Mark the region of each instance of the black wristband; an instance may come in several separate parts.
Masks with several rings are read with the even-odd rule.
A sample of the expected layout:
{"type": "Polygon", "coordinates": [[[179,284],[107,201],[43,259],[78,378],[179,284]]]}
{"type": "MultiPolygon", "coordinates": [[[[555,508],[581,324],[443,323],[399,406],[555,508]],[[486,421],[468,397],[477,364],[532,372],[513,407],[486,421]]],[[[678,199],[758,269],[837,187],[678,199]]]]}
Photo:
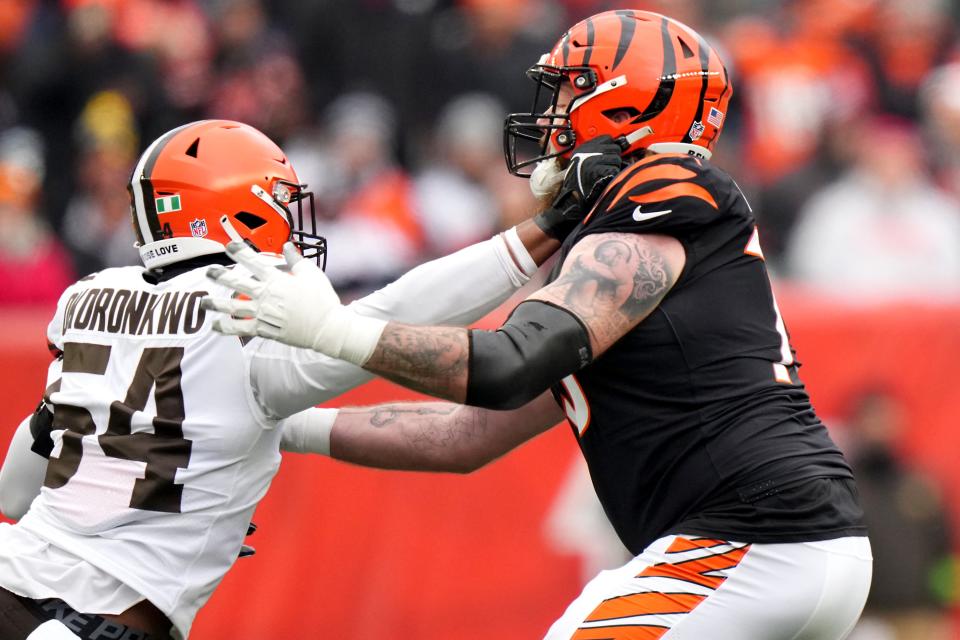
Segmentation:
{"type": "Polygon", "coordinates": [[[549,207],[538,214],[533,219],[535,224],[547,235],[562,242],[573,228],[577,225],[577,221],[566,220],[561,212],[553,207],[549,207]]]}
{"type": "Polygon", "coordinates": [[[561,196],[556,199],[552,205],[538,214],[533,219],[536,225],[546,234],[562,242],[576,227],[582,221],[582,216],[579,210],[579,205],[572,194],[568,192],[565,197],[561,196]]]}

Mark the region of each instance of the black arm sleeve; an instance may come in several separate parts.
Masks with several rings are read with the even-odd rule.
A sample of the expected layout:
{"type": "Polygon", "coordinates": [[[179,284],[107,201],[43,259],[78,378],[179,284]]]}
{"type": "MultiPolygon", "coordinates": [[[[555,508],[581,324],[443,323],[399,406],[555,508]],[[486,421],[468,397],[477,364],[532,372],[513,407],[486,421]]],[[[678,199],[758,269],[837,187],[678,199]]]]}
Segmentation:
{"type": "Polygon", "coordinates": [[[543,301],[527,301],[518,305],[505,324],[496,331],[470,331],[470,350],[466,404],[500,410],[517,408],[531,401],[561,379],[588,364],[592,357],[587,330],[580,320],[568,311],[543,301]]]}

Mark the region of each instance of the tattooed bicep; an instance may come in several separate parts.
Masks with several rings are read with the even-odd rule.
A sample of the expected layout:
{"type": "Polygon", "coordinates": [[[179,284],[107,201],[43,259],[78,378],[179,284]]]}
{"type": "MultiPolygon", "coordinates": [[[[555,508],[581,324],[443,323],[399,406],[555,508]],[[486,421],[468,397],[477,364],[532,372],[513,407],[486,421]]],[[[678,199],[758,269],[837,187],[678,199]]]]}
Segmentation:
{"type": "Polygon", "coordinates": [[[589,330],[595,356],[606,349],[652,312],[675,283],[684,265],[685,257],[682,246],[676,239],[666,236],[617,233],[590,235],[575,245],[565,259],[560,275],[556,280],[531,296],[568,309],[581,319],[589,330]]]}

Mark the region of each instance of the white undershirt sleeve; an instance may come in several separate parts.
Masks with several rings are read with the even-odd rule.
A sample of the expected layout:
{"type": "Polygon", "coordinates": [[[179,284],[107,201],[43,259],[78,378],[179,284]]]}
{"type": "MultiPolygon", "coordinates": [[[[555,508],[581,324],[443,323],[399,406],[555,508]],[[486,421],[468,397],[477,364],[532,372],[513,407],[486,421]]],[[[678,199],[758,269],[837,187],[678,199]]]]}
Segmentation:
{"type": "Polygon", "coordinates": [[[311,408],[293,415],[282,422],[282,437],[280,447],[282,451],[301,453],[315,453],[330,456],[330,435],[339,410],[326,408],[311,408]]]}
{"type": "MultiPolygon", "coordinates": [[[[502,234],[416,267],[391,284],[350,304],[349,308],[361,315],[411,324],[467,325],[478,320],[502,303],[530,278],[525,272],[532,259],[520,243],[512,243],[509,250],[502,234]],[[522,271],[509,251],[519,254],[516,259],[525,267],[522,271]]],[[[255,338],[245,349],[250,359],[251,379],[255,396],[269,417],[282,418],[329,400],[371,379],[372,375],[357,366],[309,350],[297,349],[276,342],[255,338]]]]}
{"type": "MultiPolygon", "coordinates": [[[[507,248],[505,236],[498,235],[493,238],[416,267],[392,283],[348,305],[350,309],[362,315],[412,324],[438,324],[461,325],[476,321],[497,307],[517,289],[529,280],[529,276],[519,269],[507,248]]],[[[510,247],[514,252],[523,251],[523,256],[533,265],[532,259],[519,241],[510,247]]]]}
{"type": "MultiPolygon", "coordinates": [[[[0,512],[10,519],[19,520],[25,513],[36,496],[40,493],[45,477],[48,460],[32,450],[34,439],[30,429],[31,414],[22,420],[15,432],[0,470],[0,512]]],[[[70,295],[74,290],[74,285],[66,289],[59,299],[57,309],[47,328],[47,341],[57,349],[63,349],[62,327],[65,309],[70,295]]],[[[49,365],[47,375],[47,388],[59,380],[62,374],[62,359],[56,358],[49,365]]]]}
{"type": "Polygon", "coordinates": [[[0,471],[0,512],[10,519],[19,520],[26,512],[35,497],[40,494],[47,467],[47,459],[32,451],[33,437],[30,431],[30,420],[31,416],[27,416],[20,424],[15,432],[0,471]]]}

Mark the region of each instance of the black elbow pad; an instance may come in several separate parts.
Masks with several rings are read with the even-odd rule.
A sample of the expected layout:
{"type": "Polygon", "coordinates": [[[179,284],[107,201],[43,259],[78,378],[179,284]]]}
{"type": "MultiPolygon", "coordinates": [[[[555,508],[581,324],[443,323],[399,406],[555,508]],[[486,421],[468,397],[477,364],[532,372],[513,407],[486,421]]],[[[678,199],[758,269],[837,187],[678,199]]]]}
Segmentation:
{"type": "Polygon", "coordinates": [[[34,441],[31,447],[32,451],[45,458],[49,458],[53,448],[53,442],[51,437],[51,433],[53,429],[53,412],[50,407],[45,401],[41,401],[36,410],[30,419],[29,426],[34,441]]]}
{"type": "Polygon", "coordinates": [[[466,404],[494,409],[513,409],[531,401],[561,379],[588,364],[592,358],[588,333],[581,321],[568,311],[542,301],[528,301],[520,304],[501,328],[495,331],[470,331],[470,352],[466,404]]]}

